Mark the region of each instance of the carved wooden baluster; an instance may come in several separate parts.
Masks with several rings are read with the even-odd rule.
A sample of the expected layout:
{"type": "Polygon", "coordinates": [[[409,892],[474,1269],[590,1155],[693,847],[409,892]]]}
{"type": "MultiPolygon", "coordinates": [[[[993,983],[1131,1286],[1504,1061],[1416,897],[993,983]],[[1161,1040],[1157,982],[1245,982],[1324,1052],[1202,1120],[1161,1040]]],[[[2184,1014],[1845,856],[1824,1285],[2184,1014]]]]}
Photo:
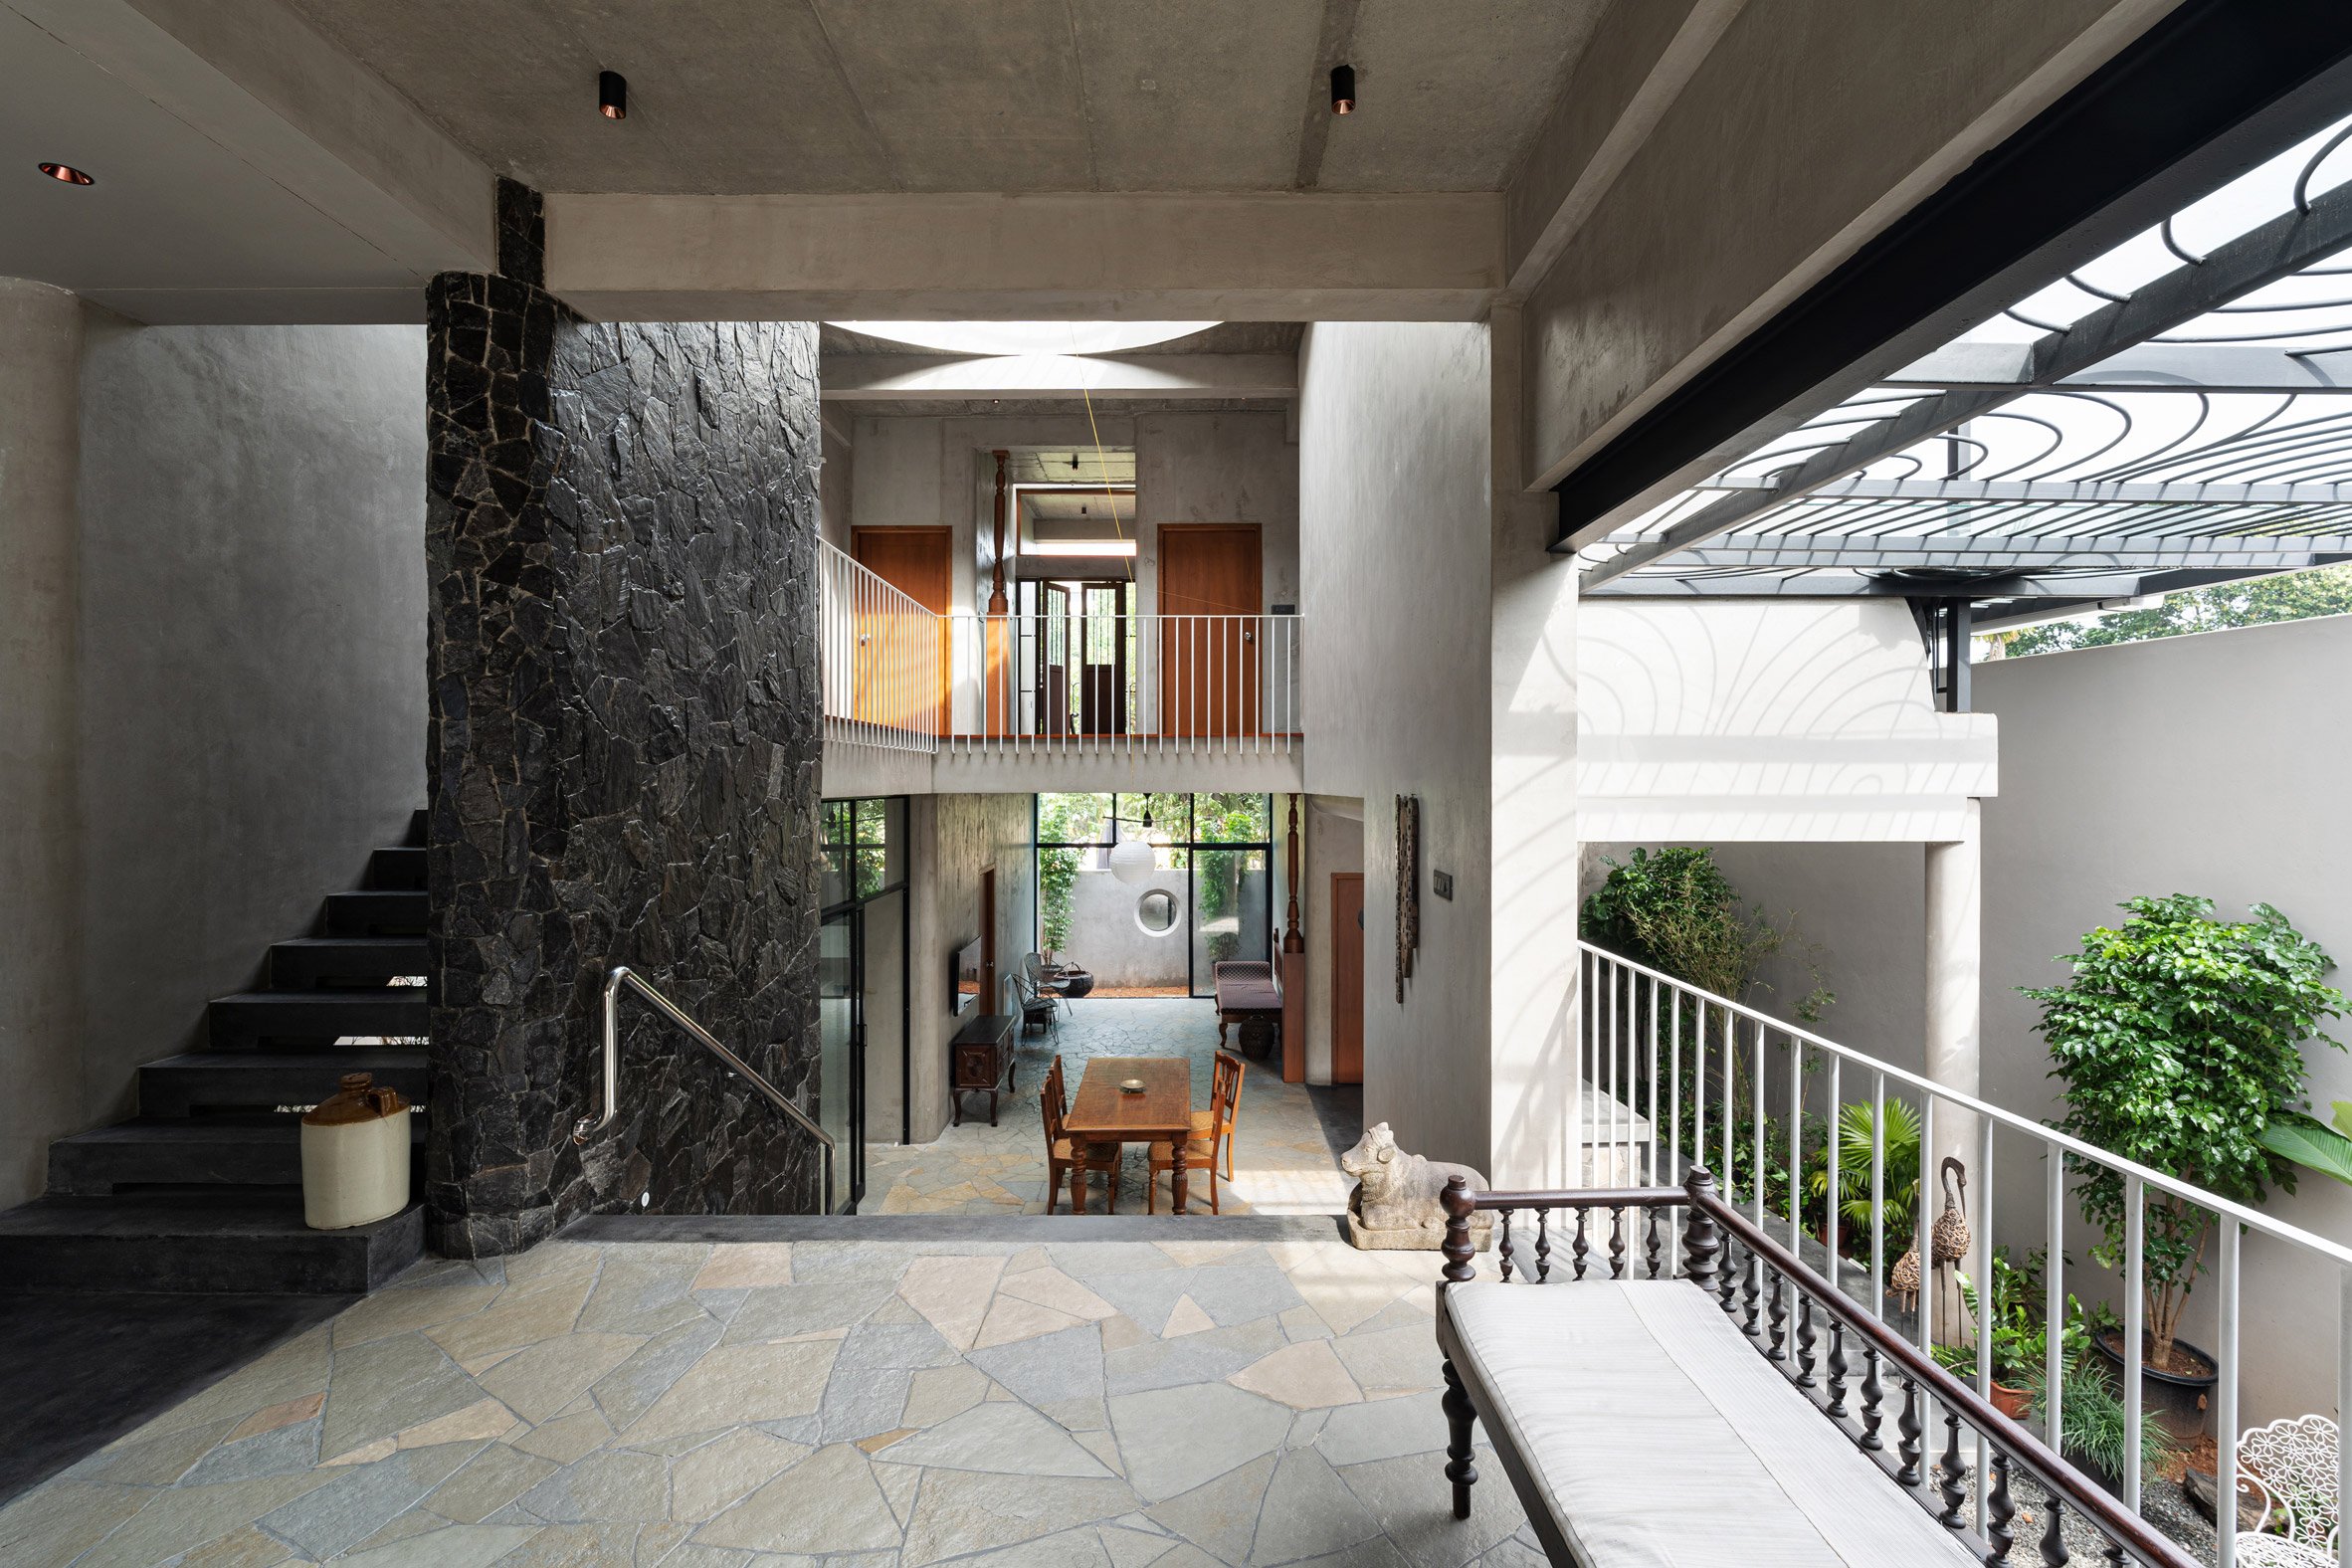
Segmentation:
{"type": "Polygon", "coordinates": [[[1921,1462],[1925,1454],[1921,1440],[1923,1429],[1919,1408],[1917,1383],[1907,1374],[1900,1378],[1904,1398],[1903,1407],[1897,1419],[1898,1442],[1897,1455],[1900,1465],[1896,1478],[1906,1486],[1917,1486],[1922,1478],[1921,1462]]]}
{"type": "Polygon", "coordinates": [[[2070,1555],[2064,1543],[2062,1531],[2062,1500],[2054,1489],[2047,1489],[2044,1511],[2045,1529],[2038,1546],[2044,1568],[2063,1568],[2070,1560],[2070,1555]]]}
{"type": "Polygon", "coordinates": [[[1613,1280],[1625,1278],[1626,1237],[1625,1233],[1626,1211],[1621,1208],[1612,1212],[1612,1219],[1610,1243],[1610,1276],[1613,1280]]]}
{"type": "Polygon", "coordinates": [[[1500,1236],[1497,1253],[1502,1282],[1510,1282],[1513,1274],[1512,1210],[1505,1209],[1500,1212],[1500,1236]]]}
{"type": "Polygon", "coordinates": [[[1658,1278],[1662,1271],[1661,1217],[1659,1208],[1653,1207],[1648,1210],[1646,1249],[1649,1278],[1658,1278]]]}
{"type": "Polygon", "coordinates": [[[1784,1277],[1777,1270],[1771,1275],[1767,1316],[1769,1327],[1769,1345],[1765,1352],[1766,1358],[1777,1362],[1785,1359],[1787,1309],[1783,1299],[1784,1277]]]}
{"type": "Polygon", "coordinates": [[[2010,1492],[2010,1462],[2006,1451],[1995,1449],[1991,1461],[1991,1485],[1987,1500],[1987,1538],[1990,1548],[1987,1560],[1992,1563],[2006,1563],[2014,1542],[2012,1522],[2018,1510],[2010,1492]]]}
{"type": "MultiPolygon", "coordinates": [[[[1711,1294],[1715,1286],[1722,1245],[1720,1230],[1710,1215],[1694,1204],[1687,1210],[1683,1243],[1686,1275],[1697,1288],[1711,1294]]],[[[1686,1178],[1686,1190],[1694,1196],[1712,1191],[1712,1176],[1702,1167],[1695,1167],[1686,1178]]]]}
{"type": "Polygon", "coordinates": [[[1442,1273],[1446,1279],[1453,1282],[1467,1281],[1475,1277],[1475,1247],[1470,1232],[1473,1203],[1466,1178],[1458,1175],[1450,1178],[1441,1195],[1441,1205],[1447,1216],[1446,1235],[1441,1251],[1447,1261],[1442,1273]]]}
{"type": "Polygon", "coordinates": [[[1799,1371],[1796,1381],[1799,1387],[1810,1388],[1817,1386],[1815,1349],[1816,1343],[1816,1331],[1814,1325],[1812,1296],[1800,1292],[1798,1298],[1798,1317],[1796,1329],[1796,1360],[1799,1371]]]}
{"type": "Polygon", "coordinates": [[[1537,1278],[1539,1283],[1548,1283],[1550,1245],[1548,1239],[1548,1208],[1537,1208],[1538,1230],[1536,1245],[1537,1278]]]}
{"type": "Polygon", "coordinates": [[[1937,1467],[1938,1474],[1937,1489],[1946,1504],[1937,1517],[1948,1529],[1962,1529],[1961,1508],[1968,1496],[1960,1439],[1960,1421],[1957,1413],[1947,1409],[1942,1416],[1947,1430],[1947,1445],[1937,1467]]]}
{"type": "Polygon", "coordinates": [[[2108,1536],[2101,1554],[2104,1560],[2114,1568],[2127,1568],[2128,1562],[2123,1546],[2118,1540],[2108,1536]]]}
{"type": "MultiPolygon", "coordinates": [[[[1732,1244],[1727,1236],[1717,1288],[1722,1309],[1727,1316],[1736,1314],[1736,1303],[1742,1275],[1751,1271],[1744,1265],[1735,1263],[1732,1252],[1732,1244]]],[[[1752,1318],[1748,1330],[1751,1335],[1754,1331],[1752,1318]]]]}
{"type": "Polygon", "coordinates": [[[1764,1265],[1751,1251],[1748,1266],[1743,1272],[1745,1276],[1742,1287],[1743,1313],[1743,1332],[1753,1339],[1760,1336],[1759,1310],[1764,1265]]]}
{"type": "Polygon", "coordinates": [[[1883,1414],[1882,1410],[1883,1390],[1879,1375],[1880,1353],[1875,1346],[1864,1343],[1865,1370],[1862,1388],[1862,1431],[1858,1444],[1864,1451],[1875,1452],[1883,1449],[1883,1440],[1879,1434],[1883,1414]]]}
{"type": "Polygon", "coordinates": [[[1576,1211],[1577,1223],[1572,1249],[1573,1259],[1574,1278],[1581,1281],[1586,1274],[1589,1250],[1588,1229],[1589,1209],[1580,1206],[1576,1211]]]}
{"type": "Polygon", "coordinates": [[[1847,1417],[1847,1383],[1848,1363],[1845,1352],[1843,1319],[1833,1314],[1830,1321],[1830,1348],[1827,1360],[1829,1399],[1827,1413],[1835,1419],[1847,1417]]]}

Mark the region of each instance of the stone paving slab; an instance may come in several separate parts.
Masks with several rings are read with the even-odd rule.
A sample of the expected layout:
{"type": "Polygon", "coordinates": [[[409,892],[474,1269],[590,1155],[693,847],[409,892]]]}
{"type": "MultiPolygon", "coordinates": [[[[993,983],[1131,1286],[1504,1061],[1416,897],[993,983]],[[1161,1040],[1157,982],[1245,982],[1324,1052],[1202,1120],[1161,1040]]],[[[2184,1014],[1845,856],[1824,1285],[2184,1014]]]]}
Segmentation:
{"type": "Polygon", "coordinates": [[[321,1561],[381,1568],[556,1564],[743,1568],[819,1563],[913,1568],[943,1562],[1121,1568],[1337,1563],[1449,1568],[1540,1562],[1507,1484],[1482,1486],[1471,1522],[1450,1518],[1431,1307],[1436,1256],[1356,1253],[1328,1232],[1234,1238],[1192,1219],[1126,1226],[1114,1239],[1040,1243],[1021,1219],[962,1223],[966,1241],[887,1241],[836,1225],[812,1241],[552,1241],[523,1256],[480,1266],[434,1263],[128,1434],[0,1511],[0,1560],[15,1568],[269,1568],[321,1561]]]}

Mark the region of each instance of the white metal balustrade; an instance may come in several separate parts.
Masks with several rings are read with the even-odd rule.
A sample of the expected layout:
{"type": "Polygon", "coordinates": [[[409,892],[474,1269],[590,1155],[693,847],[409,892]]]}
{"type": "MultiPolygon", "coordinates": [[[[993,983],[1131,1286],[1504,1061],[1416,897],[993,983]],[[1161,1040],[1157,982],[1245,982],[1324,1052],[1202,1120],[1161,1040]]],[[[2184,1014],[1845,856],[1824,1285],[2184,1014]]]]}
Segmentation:
{"type": "Polygon", "coordinates": [[[1134,615],[1085,617],[1053,615],[950,618],[955,670],[972,678],[973,700],[945,741],[954,750],[996,747],[1129,753],[1289,752],[1299,741],[1299,618],[1294,615],[1134,615]]]}
{"type": "Polygon", "coordinates": [[[820,647],[825,734],[831,740],[900,750],[934,752],[945,720],[947,696],[947,643],[941,618],[828,542],[820,545],[820,647]]]}
{"type": "MultiPolygon", "coordinates": [[[[2211,1412],[2223,1497],[2238,1470],[2244,1232],[2256,1233],[2335,1271],[2339,1323],[2336,1377],[2315,1398],[2352,1411],[2352,1249],[2066,1135],[2013,1112],[1580,940],[1583,992],[1576,1126],[1586,1165],[1579,1178],[1597,1187],[1672,1184],[1701,1162],[1712,1168],[1726,1197],[1760,1225],[1786,1225],[1792,1253],[1804,1249],[1808,1126],[1825,1129],[1827,1269],[1832,1284],[1866,1282],[1866,1307],[1883,1315],[1890,1244],[1932,1262],[1937,1128],[1958,1129],[1971,1155],[1971,1245],[1964,1272],[1989,1298],[1997,1188],[2023,1179],[2032,1205],[2020,1230],[2045,1241],[2045,1323],[2065,1322],[2065,1244],[2098,1234],[2076,1212],[2067,1186],[2095,1168],[2121,1177],[2125,1207],[2121,1396],[2128,1435],[2141,1430],[2147,1203],[2176,1199],[2215,1215],[2219,1379],[2211,1412]],[[1867,1261],[1844,1260],[1836,1243],[1840,1182],[1839,1111],[1852,1103],[1871,1107],[1867,1261]],[[1911,1236],[1887,1236],[1886,1104],[1907,1103],[1919,1119],[1919,1181],[1911,1236]],[[1786,1214],[1766,1210],[1776,1172],[1786,1188],[1786,1214]],[[2013,1140],[2011,1159],[1996,1162],[1996,1133],[2013,1140]]],[[[2047,1395],[2037,1416],[2048,1445],[2062,1452],[2063,1366],[2059,1333],[2051,1332],[2045,1368],[2047,1395]]],[[[1922,1351],[1962,1323],[1938,1323],[1934,1272],[1923,1266],[1915,1337],[1922,1351]]],[[[2121,1483],[2124,1504],[2143,1515],[2140,1445],[2131,1441],[2121,1483]]],[[[2217,1508],[2220,1568],[2239,1562],[2236,1509],[2217,1508]]],[[[2336,1483],[2339,1517],[2352,1491],[2352,1442],[2339,1435],[2336,1483]]],[[[1976,1437],[1976,1524],[1984,1527],[1985,1443],[1976,1437]]],[[[1977,1355],[1976,1392],[1991,1397],[1991,1356],[1977,1355]]],[[[2339,1568],[2352,1568],[2352,1535],[2334,1553],[2339,1568]]]]}
{"type": "Polygon", "coordinates": [[[1276,754],[1292,752],[1300,742],[1300,618],[1294,615],[1160,615],[1120,614],[937,615],[829,543],[821,548],[822,709],[829,741],[920,752],[1006,750],[1139,754],[1276,754]]]}

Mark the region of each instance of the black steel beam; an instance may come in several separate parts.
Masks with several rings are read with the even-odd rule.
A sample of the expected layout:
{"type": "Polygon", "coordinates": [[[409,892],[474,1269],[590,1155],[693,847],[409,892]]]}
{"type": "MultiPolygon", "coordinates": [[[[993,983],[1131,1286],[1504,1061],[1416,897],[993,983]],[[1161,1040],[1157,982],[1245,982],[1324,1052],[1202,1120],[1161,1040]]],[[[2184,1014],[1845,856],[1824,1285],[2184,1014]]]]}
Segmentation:
{"type": "Polygon", "coordinates": [[[1669,395],[1559,482],[1560,553],[1583,547],[1664,495],[1838,400],[1859,385],[1922,356],[1958,330],[2185,204],[2242,168],[2338,116],[2352,72],[2352,7],[2341,0],[2188,0],[2057,102],[1862,247],[1856,255],[1669,395]]]}

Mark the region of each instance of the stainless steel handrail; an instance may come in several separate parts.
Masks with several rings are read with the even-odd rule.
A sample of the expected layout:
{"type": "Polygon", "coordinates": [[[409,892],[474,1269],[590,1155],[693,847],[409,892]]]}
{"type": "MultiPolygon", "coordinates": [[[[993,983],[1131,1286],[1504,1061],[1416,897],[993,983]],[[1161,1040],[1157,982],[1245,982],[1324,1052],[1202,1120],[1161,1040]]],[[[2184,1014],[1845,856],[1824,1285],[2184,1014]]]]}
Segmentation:
{"type": "Polygon", "coordinates": [[[601,1117],[583,1116],[574,1124],[573,1143],[582,1144],[613,1121],[618,1113],[619,1060],[618,999],[623,985],[635,990],[671,1020],[717,1057],[824,1146],[826,1159],[823,1212],[832,1213],[836,1188],[837,1140],[795,1102],[627,965],[612,968],[603,989],[603,1109],[601,1117]]]}

